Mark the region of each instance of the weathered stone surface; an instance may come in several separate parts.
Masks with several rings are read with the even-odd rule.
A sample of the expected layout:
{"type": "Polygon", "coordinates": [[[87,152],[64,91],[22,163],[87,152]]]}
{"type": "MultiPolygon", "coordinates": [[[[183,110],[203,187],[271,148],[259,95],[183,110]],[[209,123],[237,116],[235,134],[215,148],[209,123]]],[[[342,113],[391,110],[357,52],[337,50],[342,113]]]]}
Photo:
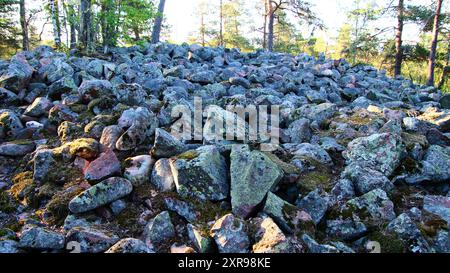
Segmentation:
{"type": "Polygon", "coordinates": [[[124,171],[124,177],[127,179],[135,186],[141,185],[149,182],[152,169],[154,163],[154,159],[149,155],[143,155],[130,158],[126,159],[124,163],[126,167],[124,171]]]}
{"type": "Polygon", "coordinates": [[[211,236],[213,237],[218,247],[219,253],[249,253],[250,242],[247,234],[245,231],[245,223],[242,219],[237,218],[231,214],[228,214],[216,221],[210,231],[211,236]]]}
{"type": "Polygon", "coordinates": [[[38,249],[43,249],[41,250],[50,249],[63,249],[65,245],[65,237],[59,233],[42,228],[38,227],[30,227],[22,231],[20,238],[19,244],[21,248],[38,249]]]}
{"type": "Polygon", "coordinates": [[[170,163],[177,191],[182,196],[192,196],[204,200],[219,201],[227,198],[229,190],[227,175],[227,168],[225,160],[215,146],[204,146],[195,150],[188,151],[180,155],[175,158],[171,159],[170,163]]]}
{"type": "Polygon", "coordinates": [[[425,196],[423,202],[424,210],[439,216],[449,224],[450,224],[450,197],[440,196],[425,196]]]}
{"type": "Polygon", "coordinates": [[[257,218],[255,239],[256,243],[252,247],[254,253],[292,253],[295,251],[294,247],[290,241],[283,233],[273,220],[269,217],[264,217],[258,220],[257,218]]]}
{"type": "Polygon", "coordinates": [[[113,151],[108,149],[104,152],[100,154],[98,158],[90,163],[85,171],[85,176],[86,180],[91,181],[100,181],[110,177],[116,174],[120,173],[121,169],[120,163],[113,151]]]}
{"type": "Polygon", "coordinates": [[[112,177],[105,180],[93,186],[76,197],[70,201],[69,206],[70,211],[74,213],[80,213],[89,211],[112,202],[121,198],[131,193],[133,188],[132,184],[128,180],[121,178],[116,177],[112,177]]]}
{"type": "Polygon", "coordinates": [[[264,206],[263,211],[269,215],[283,230],[289,233],[293,233],[294,231],[299,229],[304,231],[309,232],[314,229],[314,222],[309,214],[292,205],[270,192],[269,192],[264,206]]]}
{"type": "Polygon", "coordinates": [[[128,151],[133,149],[144,142],[148,138],[154,134],[155,130],[158,125],[158,120],[154,113],[150,112],[147,108],[138,107],[136,108],[132,108],[124,111],[118,121],[118,124],[121,129],[125,131],[116,142],[116,149],[123,151],[128,151]]]}
{"type": "Polygon", "coordinates": [[[164,130],[158,128],[155,131],[155,141],[154,145],[152,149],[152,155],[158,158],[169,158],[177,155],[182,153],[186,150],[185,145],[178,140],[174,137],[164,130]]]}
{"type": "Polygon", "coordinates": [[[0,156],[12,156],[14,157],[23,156],[34,151],[36,146],[33,141],[24,141],[23,143],[17,142],[13,142],[0,144],[0,156]]]}
{"type": "Polygon", "coordinates": [[[113,233],[103,230],[91,227],[74,227],[69,230],[66,236],[66,242],[74,241],[80,243],[80,253],[101,253],[107,250],[117,242],[119,241],[119,237],[113,233]]]}
{"type": "Polygon", "coordinates": [[[154,253],[154,251],[150,248],[142,241],[138,239],[130,238],[126,238],[119,241],[106,251],[105,253],[154,253]]]}
{"type": "Polygon", "coordinates": [[[263,200],[267,193],[274,188],[281,179],[283,175],[283,171],[264,154],[258,151],[251,151],[248,145],[233,145],[230,157],[231,157],[230,176],[231,174],[231,202],[234,215],[245,218],[249,216],[254,210],[263,200]]]}
{"type": "Polygon", "coordinates": [[[349,143],[348,148],[343,154],[348,163],[357,163],[358,165],[370,167],[372,169],[380,172],[389,177],[398,166],[400,162],[403,149],[401,137],[395,134],[383,133],[385,134],[374,134],[368,137],[360,138],[349,143]]]}
{"type": "Polygon", "coordinates": [[[213,240],[208,234],[204,234],[200,229],[195,226],[191,224],[187,225],[188,236],[190,240],[192,243],[200,253],[209,253],[213,252],[214,248],[214,244],[213,240]]]}
{"type": "Polygon", "coordinates": [[[169,213],[165,211],[159,214],[149,221],[145,227],[143,235],[145,240],[145,243],[149,246],[153,246],[157,248],[163,243],[166,242],[175,236],[175,229],[171,221],[169,213]]]}
{"type": "Polygon", "coordinates": [[[19,243],[15,241],[11,240],[0,240],[0,253],[3,254],[7,254],[20,253],[22,252],[20,248],[19,247],[19,243]]]}
{"type": "Polygon", "coordinates": [[[368,167],[360,166],[359,163],[353,163],[346,167],[341,176],[345,179],[352,181],[355,190],[357,194],[364,194],[369,192],[375,189],[382,189],[386,191],[393,190],[394,186],[388,178],[382,173],[376,170],[374,170],[368,167]]]}
{"type": "Polygon", "coordinates": [[[321,221],[325,214],[328,208],[329,204],[329,198],[318,190],[315,190],[296,202],[296,206],[301,209],[308,213],[311,217],[315,224],[317,224],[321,221]]]}
{"type": "Polygon", "coordinates": [[[359,238],[366,234],[367,230],[366,226],[362,222],[354,221],[350,219],[344,220],[327,220],[327,226],[326,231],[328,235],[332,236],[334,238],[338,238],[344,240],[351,240],[359,238]]]}
{"type": "Polygon", "coordinates": [[[159,191],[166,192],[175,190],[175,184],[174,179],[170,165],[170,160],[168,159],[160,159],[154,164],[151,176],[151,180],[150,181],[159,191]]]}
{"type": "Polygon", "coordinates": [[[404,242],[408,243],[409,250],[415,253],[426,253],[431,250],[429,245],[427,241],[423,237],[420,231],[416,225],[408,215],[405,213],[400,215],[395,219],[388,224],[387,230],[391,231],[397,234],[404,242]]]}
{"type": "Polygon", "coordinates": [[[395,219],[396,215],[394,211],[394,205],[387,195],[382,189],[376,189],[361,196],[362,197],[355,198],[347,202],[346,205],[350,207],[353,211],[357,212],[361,212],[366,215],[359,217],[361,218],[365,217],[370,218],[374,221],[390,221],[395,219]]]}
{"type": "Polygon", "coordinates": [[[34,100],[32,104],[28,106],[24,113],[25,115],[33,117],[39,117],[45,114],[47,114],[53,105],[51,101],[48,99],[44,97],[39,97],[34,100]]]}
{"type": "Polygon", "coordinates": [[[433,145],[435,146],[430,146],[421,162],[421,166],[420,171],[418,174],[407,177],[406,180],[408,183],[415,184],[424,181],[441,182],[450,179],[450,172],[448,171],[450,168],[450,151],[440,146],[433,145]]]}

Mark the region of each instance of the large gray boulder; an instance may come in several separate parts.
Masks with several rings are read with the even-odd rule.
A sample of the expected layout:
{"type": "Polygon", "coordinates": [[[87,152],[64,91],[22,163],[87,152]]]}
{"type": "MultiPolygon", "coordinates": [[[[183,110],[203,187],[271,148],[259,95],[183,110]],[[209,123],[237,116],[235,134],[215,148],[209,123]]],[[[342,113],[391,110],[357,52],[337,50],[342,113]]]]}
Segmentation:
{"type": "Polygon", "coordinates": [[[386,176],[390,176],[399,165],[404,149],[401,137],[396,134],[385,133],[383,134],[374,134],[367,137],[359,138],[349,143],[348,148],[343,154],[349,164],[351,163],[355,163],[361,166],[365,166],[380,172],[386,176]]]}
{"type": "Polygon", "coordinates": [[[181,196],[186,197],[190,196],[198,198],[202,200],[219,201],[226,199],[228,197],[229,187],[227,176],[227,166],[224,158],[215,146],[203,146],[195,150],[188,151],[172,159],[170,163],[177,191],[181,196]]]}
{"type": "Polygon", "coordinates": [[[248,145],[233,145],[230,157],[231,161],[230,173],[231,177],[231,202],[234,215],[245,218],[249,217],[254,210],[263,200],[267,193],[274,188],[283,176],[282,170],[263,153],[256,151],[251,151],[248,145]]]}

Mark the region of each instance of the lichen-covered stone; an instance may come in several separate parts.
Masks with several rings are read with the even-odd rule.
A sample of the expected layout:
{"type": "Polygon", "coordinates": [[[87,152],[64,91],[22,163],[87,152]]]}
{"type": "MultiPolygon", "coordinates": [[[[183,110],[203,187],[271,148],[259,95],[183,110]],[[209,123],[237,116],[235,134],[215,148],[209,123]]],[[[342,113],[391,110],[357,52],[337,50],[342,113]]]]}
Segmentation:
{"type": "Polygon", "coordinates": [[[314,223],[310,215],[304,211],[278,197],[278,196],[270,192],[269,192],[267,196],[263,211],[269,215],[285,232],[292,233],[296,230],[304,232],[310,232],[314,230],[314,223]]]}
{"type": "Polygon", "coordinates": [[[448,196],[425,196],[423,202],[423,206],[424,210],[439,216],[449,224],[450,224],[450,197],[448,196]]]}
{"type": "Polygon", "coordinates": [[[308,213],[311,217],[315,224],[317,224],[321,221],[325,214],[328,208],[329,204],[329,197],[320,192],[320,190],[316,190],[311,192],[307,195],[296,202],[296,206],[301,209],[308,213]]]}
{"type": "Polygon", "coordinates": [[[175,236],[175,229],[171,221],[169,213],[167,211],[163,211],[148,222],[144,229],[143,235],[145,239],[145,243],[149,246],[153,246],[156,248],[160,247],[164,243],[168,241],[175,236]]]}
{"type": "Polygon", "coordinates": [[[434,145],[430,146],[421,162],[421,167],[419,173],[406,178],[406,182],[413,184],[425,181],[438,182],[442,182],[450,179],[450,171],[449,173],[450,165],[450,151],[440,146],[434,145]]]}
{"type": "Polygon", "coordinates": [[[70,211],[74,213],[81,213],[89,211],[112,202],[121,198],[131,193],[133,187],[131,183],[125,179],[116,177],[112,177],[101,182],[93,186],[76,197],[70,201],[69,206],[70,211]]]}
{"type": "Polygon", "coordinates": [[[258,151],[251,151],[248,145],[233,145],[231,153],[231,164],[230,168],[231,182],[231,201],[233,212],[236,216],[247,218],[263,200],[267,193],[274,188],[283,176],[282,170],[264,154],[258,151]]]}
{"type": "Polygon", "coordinates": [[[369,192],[375,189],[381,189],[385,191],[391,191],[394,187],[390,180],[382,173],[376,170],[371,169],[371,168],[359,165],[359,163],[354,163],[347,166],[340,176],[343,178],[352,181],[355,190],[357,194],[364,194],[369,192]]]}
{"type": "Polygon", "coordinates": [[[402,153],[404,149],[400,135],[394,134],[384,133],[382,134],[374,134],[368,137],[359,138],[349,143],[348,148],[343,154],[347,161],[347,163],[357,163],[358,165],[370,167],[371,169],[379,171],[386,176],[390,176],[400,163],[402,153]]]}
{"type": "Polygon", "coordinates": [[[65,245],[65,238],[62,234],[42,228],[38,227],[30,227],[23,230],[21,234],[19,243],[20,247],[24,248],[33,249],[39,249],[43,250],[48,249],[63,249],[65,245]]]}
{"type": "Polygon", "coordinates": [[[186,150],[185,145],[178,140],[173,136],[164,130],[157,128],[155,131],[155,140],[154,145],[152,149],[152,155],[158,158],[169,158],[177,155],[182,153],[186,150]]]}
{"type": "Polygon", "coordinates": [[[220,253],[249,253],[250,242],[247,234],[245,230],[245,222],[231,214],[229,214],[224,216],[215,222],[210,231],[211,236],[213,237],[218,247],[220,253]]]}
{"type": "Polygon", "coordinates": [[[188,151],[172,159],[170,163],[177,191],[181,196],[186,197],[190,196],[198,198],[202,200],[218,201],[223,200],[228,197],[229,188],[227,176],[227,166],[224,158],[214,146],[204,146],[194,150],[188,151]]]}
{"type": "Polygon", "coordinates": [[[14,157],[23,156],[34,151],[36,147],[35,143],[31,141],[25,141],[21,143],[19,142],[12,142],[0,144],[0,156],[10,156],[14,157]]]}

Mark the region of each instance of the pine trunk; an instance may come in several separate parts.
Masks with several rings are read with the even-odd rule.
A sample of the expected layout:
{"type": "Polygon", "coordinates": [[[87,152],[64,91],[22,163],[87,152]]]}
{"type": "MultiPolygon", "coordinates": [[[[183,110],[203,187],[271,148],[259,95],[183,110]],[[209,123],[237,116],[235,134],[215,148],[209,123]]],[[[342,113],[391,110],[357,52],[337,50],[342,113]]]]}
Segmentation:
{"type": "Polygon", "coordinates": [[[437,6],[434,20],[433,37],[431,45],[430,53],[428,63],[429,61],[428,72],[428,76],[427,85],[430,86],[434,86],[435,69],[436,55],[438,39],[439,29],[439,19],[441,12],[442,4],[443,0],[438,0],[437,2],[437,6]]]}
{"type": "Polygon", "coordinates": [[[92,28],[91,15],[92,17],[91,10],[91,0],[81,0],[80,10],[81,14],[80,27],[80,42],[83,48],[90,52],[93,50],[93,37],[92,28]]]}
{"type": "Polygon", "coordinates": [[[52,24],[53,30],[54,42],[57,48],[61,47],[61,42],[59,26],[58,22],[59,18],[58,19],[59,16],[56,5],[57,5],[57,1],[55,4],[55,0],[50,0],[49,2],[50,6],[50,10],[52,19],[52,24]]]}
{"type": "Polygon", "coordinates": [[[398,9],[398,13],[397,20],[398,18],[398,23],[396,31],[396,49],[395,64],[394,75],[396,76],[401,75],[402,61],[403,59],[402,38],[404,23],[404,0],[399,0],[398,9]]]}
{"type": "Polygon", "coordinates": [[[158,43],[160,40],[160,35],[162,27],[163,17],[164,12],[165,0],[160,0],[158,8],[158,14],[155,20],[155,23],[153,28],[152,37],[152,43],[158,43]]]}
{"type": "Polygon", "coordinates": [[[274,32],[274,20],[275,14],[273,6],[270,0],[267,0],[268,4],[268,14],[269,18],[267,44],[267,48],[269,51],[273,51],[274,32]]]}
{"type": "Polygon", "coordinates": [[[19,5],[20,3],[20,20],[22,32],[22,38],[23,36],[22,44],[22,48],[24,51],[28,51],[30,49],[29,46],[28,26],[26,18],[26,11],[25,4],[25,0],[20,0],[19,5]]]}

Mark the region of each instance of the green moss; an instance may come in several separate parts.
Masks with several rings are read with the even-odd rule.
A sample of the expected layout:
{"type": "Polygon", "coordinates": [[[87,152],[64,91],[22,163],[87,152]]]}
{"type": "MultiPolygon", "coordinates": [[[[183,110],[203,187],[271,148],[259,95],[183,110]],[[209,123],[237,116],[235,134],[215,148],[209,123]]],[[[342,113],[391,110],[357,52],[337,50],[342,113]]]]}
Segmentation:
{"type": "Polygon", "coordinates": [[[85,105],[81,104],[74,104],[69,107],[72,111],[79,114],[85,111],[86,111],[87,107],[85,105]]]}
{"type": "Polygon", "coordinates": [[[419,225],[419,228],[422,233],[423,234],[430,239],[436,236],[440,229],[441,230],[447,230],[448,228],[447,222],[438,216],[424,211],[422,215],[422,221],[419,225]]]}
{"type": "Polygon", "coordinates": [[[342,118],[336,118],[335,121],[338,122],[345,123],[358,127],[371,124],[377,120],[379,118],[375,115],[370,113],[362,112],[357,112],[348,117],[342,118]]]}
{"type": "Polygon", "coordinates": [[[420,163],[415,160],[411,157],[408,156],[402,160],[400,166],[395,170],[394,175],[401,175],[406,173],[411,175],[418,172],[420,169],[420,163]]]}
{"type": "Polygon", "coordinates": [[[300,174],[300,170],[296,167],[291,164],[284,162],[279,158],[275,155],[271,153],[265,152],[263,152],[269,159],[277,165],[287,174],[300,174]]]}
{"type": "Polygon", "coordinates": [[[142,233],[143,228],[141,224],[138,222],[139,218],[142,213],[142,211],[137,205],[133,204],[128,204],[128,205],[120,214],[116,216],[114,223],[116,223],[119,228],[127,235],[125,236],[135,237],[140,236],[142,233]]]}
{"type": "Polygon", "coordinates": [[[54,185],[63,185],[67,183],[76,181],[84,178],[84,177],[81,170],[77,168],[67,164],[65,164],[61,162],[62,163],[57,163],[49,174],[48,173],[47,182],[48,182],[54,185]]]}
{"type": "Polygon", "coordinates": [[[198,152],[194,150],[190,150],[190,151],[185,152],[181,154],[176,157],[177,159],[188,160],[192,160],[196,158],[196,156],[197,158],[199,154],[198,152]]]}
{"type": "Polygon", "coordinates": [[[368,240],[373,241],[380,243],[382,253],[404,253],[408,252],[407,247],[405,244],[396,234],[392,233],[376,231],[368,235],[368,240]]]}
{"type": "Polygon", "coordinates": [[[38,201],[35,195],[36,184],[33,181],[32,176],[32,172],[28,172],[18,173],[13,179],[14,184],[9,191],[15,199],[21,202],[25,205],[28,205],[34,207],[38,206],[38,201]]]}
{"type": "Polygon", "coordinates": [[[16,207],[10,195],[6,191],[2,191],[1,193],[0,191],[0,211],[6,213],[11,213],[15,211],[16,209],[16,207]]]}
{"type": "Polygon", "coordinates": [[[69,213],[68,205],[71,200],[76,196],[83,192],[84,189],[80,187],[75,186],[69,190],[65,190],[57,192],[45,206],[46,211],[50,213],[50,217],[48,221],[50,225],[61,225],[69,213]]]}
{"type": "Polygon", "coordinates": [[[308,192],[312,191],[318,188],[321,188],[326,190],[330,190],[332,186],[331,184],[332,178],[332,177],[329,173],[325,172],[317,171],[313,171],[305,174],[302,174],[299,179],[298,185],[300,189],[300,191],[305,193],[308,192]]]}
{"type": "Polygon", "coordinates": [[[429,144],[425,136],[424,135],[408,133],[404,132],[401,134],[404,145],[405,144],[407,151],[411,151],[415,146],[417,143],[425,149],[428,148],[429,144]]]}

